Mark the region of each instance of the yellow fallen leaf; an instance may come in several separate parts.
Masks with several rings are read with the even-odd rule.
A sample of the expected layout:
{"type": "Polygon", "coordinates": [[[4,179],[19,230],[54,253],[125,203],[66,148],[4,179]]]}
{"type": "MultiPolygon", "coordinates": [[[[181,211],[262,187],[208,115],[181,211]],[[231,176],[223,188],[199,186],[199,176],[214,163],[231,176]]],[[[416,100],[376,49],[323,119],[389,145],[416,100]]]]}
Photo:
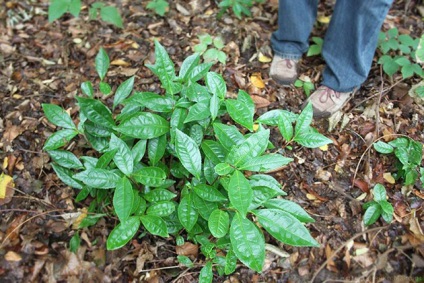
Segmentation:
{"type": "Polygon", "coordinates": [[[10,251],[5,254],[5,259],[8,261],[17,262],[22,260],[21,254],[20,256],[18,253],[11,251],[10,251]]]}
{"type": "Polygon", "coordinates": [[[363,193],[356,198],[358,201],[361,201],[365,199],[367,195],[367,193],[363,193]]]}
{"type": "Polygon", "coordinates": [[[266,87],[265,86],[265,85],[261,77],[261,73],[253,73],[251,77],[250,78],[251,81],[254,86],[261,89],[266,87]]]}
{"type": "Polygon", "coordinates": [[[328,145],[326,144],[327,145],[320,146],[319,149],[323,151],[328,151],[328,145]]]}
{"type": "Polygon", "coordinates": [[[134,42],[131,44],[131,46],[132,48],[137,49],[140,47],[138,43],[134,42]]]}
{"type": "Polygon", "coordinates": [[[130,63],[127,62],[121,59],[116,59],[118,60],[113,60],[111,63],[111,65],[122,66],[130,66],[130,63]]]}
{"type": "Polygon", "coordinates": [[[261,52],[259,52],[258,58],[259,62],[264,63],[268,63],[272,61],[272,58],[269,57],[265,55],[261,52]]]}
{"type": "Polygon", "coordinates": [[[317,199],[314,195],[307,193],[309,194],[306,194],[307,199],[312,200],[316,200],[317,199]]]}
{"type": "Polygon", "coordinates": [[[317,21],[323,24],[328,24],[330,22],[331,18],[330,16],[318,16],[317,21]]]}
{"type": "Polygon", "coordinates": [[[7,167],[8,165],[8,157],[6,157],[3,162],[2,168],[3,168],[4,171],[7,167]]]}
{"type": "Polygon", "coordinates": [[[14,186],[13,180],[12,177],[3,173],[0,176],[0,199],[5,199],[7,192],[8,189],[12,189],[14,186]]]}
{"type": "Polygon", "coordinates": [[[388,173],[384,173],[383,176],[384,179],[390,184],[395,184],[395,182],[396,182],[394,178],[389,171],[388,173]]]}
{"type": "Polygon", "coordinates": [[[85,219],[87,216],[87,208],[83,208],[81,211],[81,213],[72,225],[72,228],[76,230],[77,228],[78,230],[79,226],[83,219],[85,219]]]}
{"type": "Polygon", "coordinates": [[[253,124],[253,130],[256,132],[259,128],[259,124],[253,124]]]}

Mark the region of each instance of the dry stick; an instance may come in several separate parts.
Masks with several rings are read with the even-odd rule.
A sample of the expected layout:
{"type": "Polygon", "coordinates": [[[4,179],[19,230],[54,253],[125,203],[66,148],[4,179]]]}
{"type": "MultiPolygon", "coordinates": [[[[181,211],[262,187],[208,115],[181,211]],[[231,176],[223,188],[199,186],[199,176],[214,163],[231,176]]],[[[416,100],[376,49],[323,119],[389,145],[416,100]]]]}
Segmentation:
{"type": "Polygon", "coordinates": [[[348,240],[344,242],[341,246],[334,251],[331,256],[327,258],[327,259],[318,269],[314,274],[310,282],[313,283],[315,279],[317,276],[321,271],[335,255],[341,251],[346,245],[358,237],[359,237],[365,234],[380,230],[385,229],[389,227],[389,225],[386,226],[373,228],[356,234],[348,240]]]}

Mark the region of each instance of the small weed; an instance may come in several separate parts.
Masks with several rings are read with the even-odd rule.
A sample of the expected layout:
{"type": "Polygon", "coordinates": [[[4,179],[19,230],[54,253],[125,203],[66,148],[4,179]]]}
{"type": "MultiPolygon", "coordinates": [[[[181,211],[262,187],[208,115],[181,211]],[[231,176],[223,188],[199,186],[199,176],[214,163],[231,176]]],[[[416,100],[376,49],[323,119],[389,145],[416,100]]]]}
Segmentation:
{"type": "Polygon", "coordinates": [[[223,14],[230,8],[238,19],[242,19],[243,15],[246,16],[251,17],[251,15],[250,8],[256,3],[263,3],[266,1],[262,0],[223,0],[217,5],[221,8],[219,13],[218,14],[218,18],[222,17],[223,14]]]}
{"type": "Polygon", "coordinates": [[[367,226],[371,225],[378,220],[380,216],[388,223],[392,222],[394,210],[392,205],[386,200],[386,191],[384,186],[380,184],[376,184],[373,189],[373,196],[374,196],[373,200],[368,202],[363,205],[363,209],[366,210],[364,216],[364,224],[367,226]]]}
{"type": "Polygon", "coordinates": [[[198,53],[202,54],[203,58],[205,62],[216,62],[218,61],[225,65],[227,57],[225,53],[221,50],[225,45],[223,39],[219,36],[213,37],[208,34],[204,34],[198,36],[200,43],[194,46],[193,50],[198,53]]]}
{"type": "Polygon", "coordinates": [[[169,5],[168,1],[164,0],[152,0],[150,1],[149,1],[146,8],[151,10],[155,12],[157,14],[161,16],[164,16],[165,14],[169,9],[169,5]]]}
{"type": "Polygon", "coordinates": [[[309,77],[305,76],[301,76],[300,78],[295,81],[294,86],[299,88],[303,88],[304,91],[307,96],[309,97],[311,93],[315,88],[314,84],[311,81],[309,77]]]}
{"type": "Polygon", "coordinates": [[[322,51],[323,41],[323,39],[319,37],[312,37],[312,39],[311,39],[314,44],[310,45],[309,50],[308,48],[307,56],[309,56],[320,55],[322,51]]]}

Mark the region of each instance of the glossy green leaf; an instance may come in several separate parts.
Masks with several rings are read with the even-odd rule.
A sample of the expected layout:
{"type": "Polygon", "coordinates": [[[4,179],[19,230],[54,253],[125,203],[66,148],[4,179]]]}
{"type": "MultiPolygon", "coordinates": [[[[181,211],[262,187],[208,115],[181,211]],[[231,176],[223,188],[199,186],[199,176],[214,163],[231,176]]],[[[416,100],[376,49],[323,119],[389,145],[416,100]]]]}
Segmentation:
{"type": "Polygon", "coordinates": [[[50,23],[59,18],[63,15],[69,10],[70,0],[65,1],[63,0],[51,0],[50,3],[48,10],[48,20],[50,23]]]}
{"type": "Polygon", "coordinates": [[[214,132],[218,140],[222,146],[228,150],[231,150],[233,146],[238,145],[245,141],[245,139],[241,133],[239,131],[234,125],[225,125],[221,123],[214,123],[213,126],[214,132]]]}
{"type": "Polygon", "coordinates": [[[113,131],[111,129],[98,124],[96,124],[92,122],[87,120],[84,124],[84,128],[85,132],[90,134],[96,137],[101,137],[106,138],[110,137],[113,131]]]}
{"type": "Polygon", "coordinates": [[[119,85],[119,86],[116,91],[114,96],[113,107],[114,108],[127,98],[131,93],[133,89],[134,83],[134,76],[131,77],[119,85]]]}
{"type": "Polygon", "coordinates": [[[149,112],[144,112],[136,114],[127,120],[124,121],[115,129],[128,136],[140,139],[149,139],[153,138],[158,137],[165,134],[169,131],[169,122],[160,116],[149,112]]]}
{"type": "Polygon", "coordinates": [[[153,215],[141,215],[140,218],[143,225],[151,234],[160,236],[165,238],[169,236],[167,227],[165,222],[161,217],[153,215]]]}
{"type": "Polygon", "coordinates": [[[228,190],[228,195],[232,206],[239,211],[241,215],[245,217],[245,216],[252,201],[253,195],[252,190],[248,181],[240,171],[235,171],[231,177],[228,190]]]}
{"type": "Polygon", "coordinates": [[[90,144],[92,148],[101,153],[105,152],[108,150],[109,144],[109,139],[107,138],[102,138],[94,136],[86,132],[85,135],[86,138],[90,144]]]}
{"type": "Polygon", "coordinates": [[[79,159],[71,152],[64,150],[49,150],[51,151],[47,151],[50,156],[54,162],[63,167],[70,169],[76,169],[83,168],[83,166],[79,159]]]}
{"type": "Polygon", "coordinates": [[[81,84],[81,89],[85,95],[86,95],[90,98],[94,98],[94,91],[92,83],[90,81],[86,81],[82,83],[81,84]]]}
{"type": "Polygon", "coordinates": [[[222,76],[214,72],[208,72],[206,75],[206,85],[208,89],[212,94],[216,94],[218,98],[223,99],[224,99],[226,95],[227,89],[225,81],[222,77],[222,76]]]}
{"type": "Polygon", "coordinates": [[[52,104],[42,104],[43,111],[49,121],[50,122],[55,125],[67,129],[71,129],[75,130],[76,128],[75,124],[73,123],[72,119],[66,111],[59,106],[52,104]]]}
{"type": "Polygon", "coordinates": [[[330,139],[319,133],[311,131],[307,132],[303,132],[295,135],[294,141],[305,147],[310,148],[317,148],[324,145],[329,144],[334,142],[330,139]]]}
{"type": "Polygon", "coordinates": [[[46,141],[43,148],[45,150],[54,150],[64,146],[78,134],[77,130],[65,129],[64,130],[60,130],[52,134],[46,141]]]}
{"type": "Polygon", "coordinates": [[[215,238],[219,238],[223,237],[228,233],[230,220],[229,219],[229,214],[225,211],[219,210],[221,209],[215,209],[211,214],[208,220],[208,226],[211,233],[215,238]]]}
{"type": "Polygon", "coordinates": [[[80,107],[80,110],[87,118],[89,120],[96,124],[109,128],[115,127],[115,123],[112,117],[112,113],[103,103],[98,100],[90,98],[76,97],[77,100],[80,107]]]}
{"type": "Polygon", "coordinates": [[[114,250],[122,247],[130,241],[134,237],[138,230],[140,226],[140,222],[139,217],[130,217],[125,221],[118,224],[111,232],[108,237],[107,242],[107,250],[114,250]]]}
{"type": "Polygon", "coordinates": [[[294,131],[292,122],[290,118],[285,112],[281,112],[280,117],[278,121],[278,127],[280,132],[284,139],[288,142],[293,138],[294,131]]]}
{"type": "Polygon", "coordinates": [[[226,275],[229,275],[235,272],[237,265],[237,257],[231,248],[230,248],[227,253],[225,259],[225,267],[224,271],[226,275]]]}
{"type": "Polygon", "coordinates": [[[213,65],[213,63],[204,63],[194,67],[188,78],[189,78],[190,81],[195,82],[205,77],[205,76],[213,65]]]}
{"type": "Polygon", "coordinates": [[[249,182],[252,188],[257,187],[264,187],[268,188],[273,191],[274,191],[275,195],[285,195],[285,192],[280,188],[282,187],[280,183],[273,177],[269,175],[261,174],[256,174],[249,177],[249,182]]]}
{"type": "Polygon", "coordinates": [[[110,23],[120,28],[123,28],[123,24],[122,19],[117,8],[112,6],[105,6],[100,9],[100,15],[102,20],[108,23],[110,23]]]}
{"type": "Polygon", "coordinates": [[[150,92],[136,92],[132,97],[125,101],[128,103],[135,103],[141,106],[146,107],[153,111],[158,112],[163,112],[167,113],[172,111],[175,105],[175,101],[170,97],[165,96],[150,92]]]}
{"type": "Polygon", "coordinates": [[[99,84],[99,89],[101,93],[105,95],[109,95],[110,94],[112,89],[110,85],[108,83],[101,81],[99,84]]]}
{"type": "Polygon", "coordinates": [[[102,48],[101,47],[98,53],[95,58],[95,67],[97,72],[102,82],[105,77],[107,72],[110,65],[110,62],[109,57],[105,50],[102,48]]]}
{"type": "Polygon", "coordinates": [[[80,246],[80,239],[78,231],[77,231],[71,239],[69,243],[69,250],[74,253],[78,253],[77,252],[80,246]]]}
{"type": "Polygon", "coordinates": [[[253,131],[253,117],[255,108],[254,103],[250,96],[244,91],[240,90],[238,96],[237,100],[227,100],[225,101],[227,108],[228,113],[233,120],[237,123],[245,127],[251,131],[253,131]]]}
{"type": "Polygon", "coordinates": [[[249,268],[261,273],[264,262],[265,256],[265,242],[263,234],[260,231],[255,224],[254,224],[249,220],[245,218],[238,213],[237,212],[231,223],[230,232],[230,237],[232,248],[235,254],[239,260],[249,268]]]}
{"type": "Polygon", "coordinates": [[[215,141],[209,140],[204,140],[201,145],[202,151],[213,164],[216,165],[222,162],[224,162],[226,156],[228,152],[221,144],[215,141]]]}
{"type": "Polygon", "coordinates": [[[126,143],[124,141],[112,134],[109,146],[111,150],[117,150],[115,155],[113,158],[114,161],[116,166],[121,170],[121,172],[128,176],[133,173],[134,167],[132,152],[126,143]]]}
{"type": "Polygon", "coordinates": [[[260,172],[266,172],[276,170],[286,165],[292,161],[294,159],[285,157],[279,154],[267,154],[269,155],[258,156],[251,159],[250,159],[243,164],[239,166],[239,170],[244,170],[260,172]]]}
{"type": "Polygon", "coordinates": [[[149,140],[147,149],[150,162],[151,165],[154,166],[161,160],[165,153],[165,151],[167,143],[166,135],[162,135],[162,136],[155,138],[149,140]]]}
{"type": "Polygon", "coordinates": [[[189,111],[184,123],[189,123],[189,122],[202,120],[207,118],[210,116],[210,112],[209,108],[210,98],[205,98],[192,106],[188,108],[189,111]]]}
{"type": "Polygon", "coordinates": [[[132,185],[130,181],[126,177],[122,177],[117,183],[114,193],[113,200],[113,204],[115,212],[121,222],[122,222],[128,219],[131,213],[134,201],[134,197],[132,185]]]}
{"type": "Polygon", "coordinates": [[[179,204],[178,207],[178,218],[180,222],[184,227],[187,231],[191,231],[196,223],[198,219],[198,214],[193,204],[192,198],[192,194],[188,194],[181,199],[179,204]]]}
{"type": "Polygon", "coordinates": [[[316,221],[299,205],[298,204],[288,200],[282,199],[269,199],[265,204],[266,208],[278,209],[286,212],[290,214],[296,218],[300,221],[304,223],[312,223],[316,221]]]}
{"type": "Polygon", "coordinates": [[[382,212],[382,216],[384,220],[388,223],[390,223],[393,219],[394,208],[393,207],[388,201],[384,200],[380,202],[379,202],[382,212]]]}
{"type": "Polygon", "coordinates": [[[138,191],[134,189],[133,192],[134,200],[133,205],[131,209],[131,214],[134,214],[138,216],[146,214],[145,213],[146,208],[147,210],[147,204],[145,200],[139,195],[138,191]]]}
{"type": "Polygon", "coordinates": [[[178,255],[177,258],[178,262],[183,265],[190,268],[194,267],[194,265],[190,258],[186,256],[180,255],[178,255]]]}
{"type": "Polygon", "coordinates": [[[195,124],[191,126],[189,130],[189,135],[195,142],[198,146],[200,146],[202,142],[204,135],[203,129],[201,125],[197,124],[195,124]]]}
{"type": "Polygon", "coordinates": [[[228,164],[226,163],[220,163],[216,165],[214,169],[217,174],[221,176],[227,175],[232,173],[234,170],[234,168],[228,164]]]}
{"type": "Polygon", "coordinates": [[[291,124],[295,122],[297,119],[297,115],[291,112],[284,110],[278,109],[275,109],[262,114],[255,122],[271,126],[277,126],[279,123],[280,118],[282,114],[286,117],[287,117],[291,124]]]}
{"type": "Polygon", "coordinates": [[[253,134],[241,144],[237,146],[233,147],[227,156],[225,161],[231,165],[237,168],[245,164],[250,160],[255,157],[259,156],[264,153],[267,147],[270,133],[269,129],[267,129],[253,134]]]}
{"type": "MultiPolygon", "coordinates": [[[[203,100],[207,99],[211,96],[206,87],[196,82],[191,82],[188,86],[184,86],[181,93],[183,98],[188,99],[190,103],[191,102],[199,102],[203,100]]],[[[186,102],[183,105],[184,100],[180,99],[178,103],[178,104],[182,106],[179,107],[183,107],[182,104],[184,107],[188,107],[192,106],[186,102]]]]}
{"type": "Polygon", "coordinates": [[[80,183],[72,177],[73,173],[72,171],[66,168],[65,168],[53,163],[51,165],[57,175],[61,181],[67,185],[77,189],[82,189],[83,187],[81,183],[80,183]]]}
{"type": "Polygon", "coordinates": [[[310,124],[312,123],[313,115],[313,110],[312,103],[308,103],[307,105],[302,111],[299,115],[296,121],[295,130],[295,140],[298,135],[309,133],[310,124]]]}
{"type": "Polygon", "coordinates": [[[194,192],[201,198],[207,201],[214,202],[220,202],[225,201],[228,199],[226,197],[215,188],[211,186],[204,184],[197,184],[193,189],[194,192]]]}
{"type": "MultiPolygon", "coordinates": [[[[218,177],[218,176],[215,172],[214,168],[214,164],[211,162],[209,158],[205,157],[203,167],[203,173],[206,180],[208,184],[213,184],[218,177]]],[[[424,175],[423,173],[422,175],[424,175]]]]}
{"type": "Polygon", "coordinates": [[[376,222],[380,216],[382,212],[381,207],[379,204],[375,203],[367,208],[365,213],[363,217],[364,223],[367,227],[368,226],[376,222]]]}
{"type": "Polygon", "coordinates": [[[160,201],[152,204],[147,209],[146,214],[149,215],[153,215],[161,217],[164,216],[168,216],[174,212],[175,210],[175,206],[174,202],[168,201],[160,201]]]}
{"type": "Polygon", "coordinates": [[[210,262],[209,260],[202,268],[199,275],[199,283],[211,283],[213,279],[212,264],[211,260],[210,262]]]}
{"type": "Polygon", "coordinates": [[[194,140],[185,134],[181,131],[177,129],[176,131],[175,146],[176,151],[179,159],[183,166],[192,174],[198,179],[200,179],[201,171],[202,164],[200,151],[197,145],[194,140]]]}
{"type": "Polygon", "coordinates": [[[387,154],[392,153],[394,151],[394,147],[389,144],[386,143],[381,141],[378,141],[374,143],[373,146],[376,151],[380,153],[387,154]]]}
{"type": "Polygon", "coordinates": [[[95,168],[91,168],[76,174],[72,177],[93,188],[104,189],[115,188],[118,182],[121,178],[116,174],[111,171],[105,169],[95,168]]]}
{"type": "Polygon", "coordinates": [[[144,193],[144,198],[148,201],[153,203],[156,202],[164,201],[168,201],[176,197],[177,195],[168,190],[164,189],[156,188],[158,189],[154,189],[145,194],[144,193]]]}
{"type": "Polygon", "coordinates": [[[213,120],[215,120],[218,115],[218,114],[220,107],[220,100],[216,94],[213,94],[210,100],[210,104],[209,108],[212,121],[213,120]]]}
{"type": "Polygon", "coordinates": [[[282,242],[294,246],[319,246],[318,242],[314,239],[312,237],[309,232],[301,222],[296,218],[290,214],[284,211],[276,209],[263,209],[259,210],[255,210],[254,213],[258,218],[258,220],[262,227],[264,227],[273,237],[282,242]]]}
{"type": "Polygon", "coordinates": [[[147,143],[147,141],[145,140],[139,140],[133,147],[131,150],[134,162],[135,163],[136,163],[140,162],[142,158],[143,158],[146,151],[147,143]]]}
{"type": "Polygon", "coordinates": [[[192,194],[192,198],[193,204],[196,210],[203,219],[208,220],[211,214],[214,210],[218,208],[218,202],[213,202],[207,201],[196,194],[192,194]]]}
{"type": "Polygon", "coordinates": [[[374,200],[377,202],[385,201],[387,196],[386,195],[386,191],[384,186],[380,184],[376,184],[373,189],[374,200]]]}
{"type": "Polygon", "coordinates": [[[182,81],[186,81],[193,70],[199,63],[200,61],[200,54],[198,53],[196,53],[189,56],[185,59],[181,65],[179,73],[179,77],[182,81]]]}
{"type": "Polygon", "coordinates": [[[161,186],[164,182],[166,178],[166,174],[161,168],[157,167],[144,167],[134,172],[132,175],[136,181],[144,185],[152,187],[157,187],[161,186]]]}

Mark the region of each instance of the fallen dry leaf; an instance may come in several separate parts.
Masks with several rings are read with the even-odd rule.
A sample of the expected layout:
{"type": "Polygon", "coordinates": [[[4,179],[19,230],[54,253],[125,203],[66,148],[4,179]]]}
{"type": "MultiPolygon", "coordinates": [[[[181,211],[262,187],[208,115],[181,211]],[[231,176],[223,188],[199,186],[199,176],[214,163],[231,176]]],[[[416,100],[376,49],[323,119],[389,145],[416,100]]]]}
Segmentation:
{"type": "Polygon", "coordinates": [[[111,65],[122,66],[127,67],[131,65],[131,64],[121,59],[116,59],[118,60],[114,60],[110,63],[111,65]]]}
{"type": "Polygon", "coordinates": [[[260,89],[265,88],[265,85],[262,79],[261,74],[262,73],[257,72],[255,73],[253,73],[250,78],[251,82],[255,87],[260,88],[260,89]]]}
{"type": "Polygon", "coordinates": [[[17,262],[22,260],[22,256],[17,253],[13,251],[8,251],[5,255],[5,259],[8,261],[17,262]]]}
{"type": "Polygon", "coordinates": [[[258,58],[259,62],[264,63],[268,63],[272,61],[272,58],[269,57],[265,55],[261,52],[259,52],[258,58]]]}
{"type": "Polygon", "coordinates": [[[391,184],[395,184],[396,182],[396,181],[393,176],[392,176],[390,172],[385,172],[387,173],[383,173],[383,177],[386,182],[387,180],[387,183],[391,184]]]}
{"type": "Polygon", "coordinates": [[[256,108],[263,108],[269,106],[271,104],[270,101],[265,98],[262,97],[257,95],[251,95],[251,97],[254,103],[256,108]]]}
{"type": "Polygon", "coordinates": [[[3,173],[0,176],[0,205],[3,205],[10,202],[13,196],[15,191],[14,188],[15,187],[14,182],[12,177],[3,173]]]}
{"type": "Polygon", "coordinates": [[[180,246],[176,246],[176,252],[178,255],[191,256],[197,257],[198,251],[198,246],[189,242],[185,242],[184,244],[180,246]]]}

